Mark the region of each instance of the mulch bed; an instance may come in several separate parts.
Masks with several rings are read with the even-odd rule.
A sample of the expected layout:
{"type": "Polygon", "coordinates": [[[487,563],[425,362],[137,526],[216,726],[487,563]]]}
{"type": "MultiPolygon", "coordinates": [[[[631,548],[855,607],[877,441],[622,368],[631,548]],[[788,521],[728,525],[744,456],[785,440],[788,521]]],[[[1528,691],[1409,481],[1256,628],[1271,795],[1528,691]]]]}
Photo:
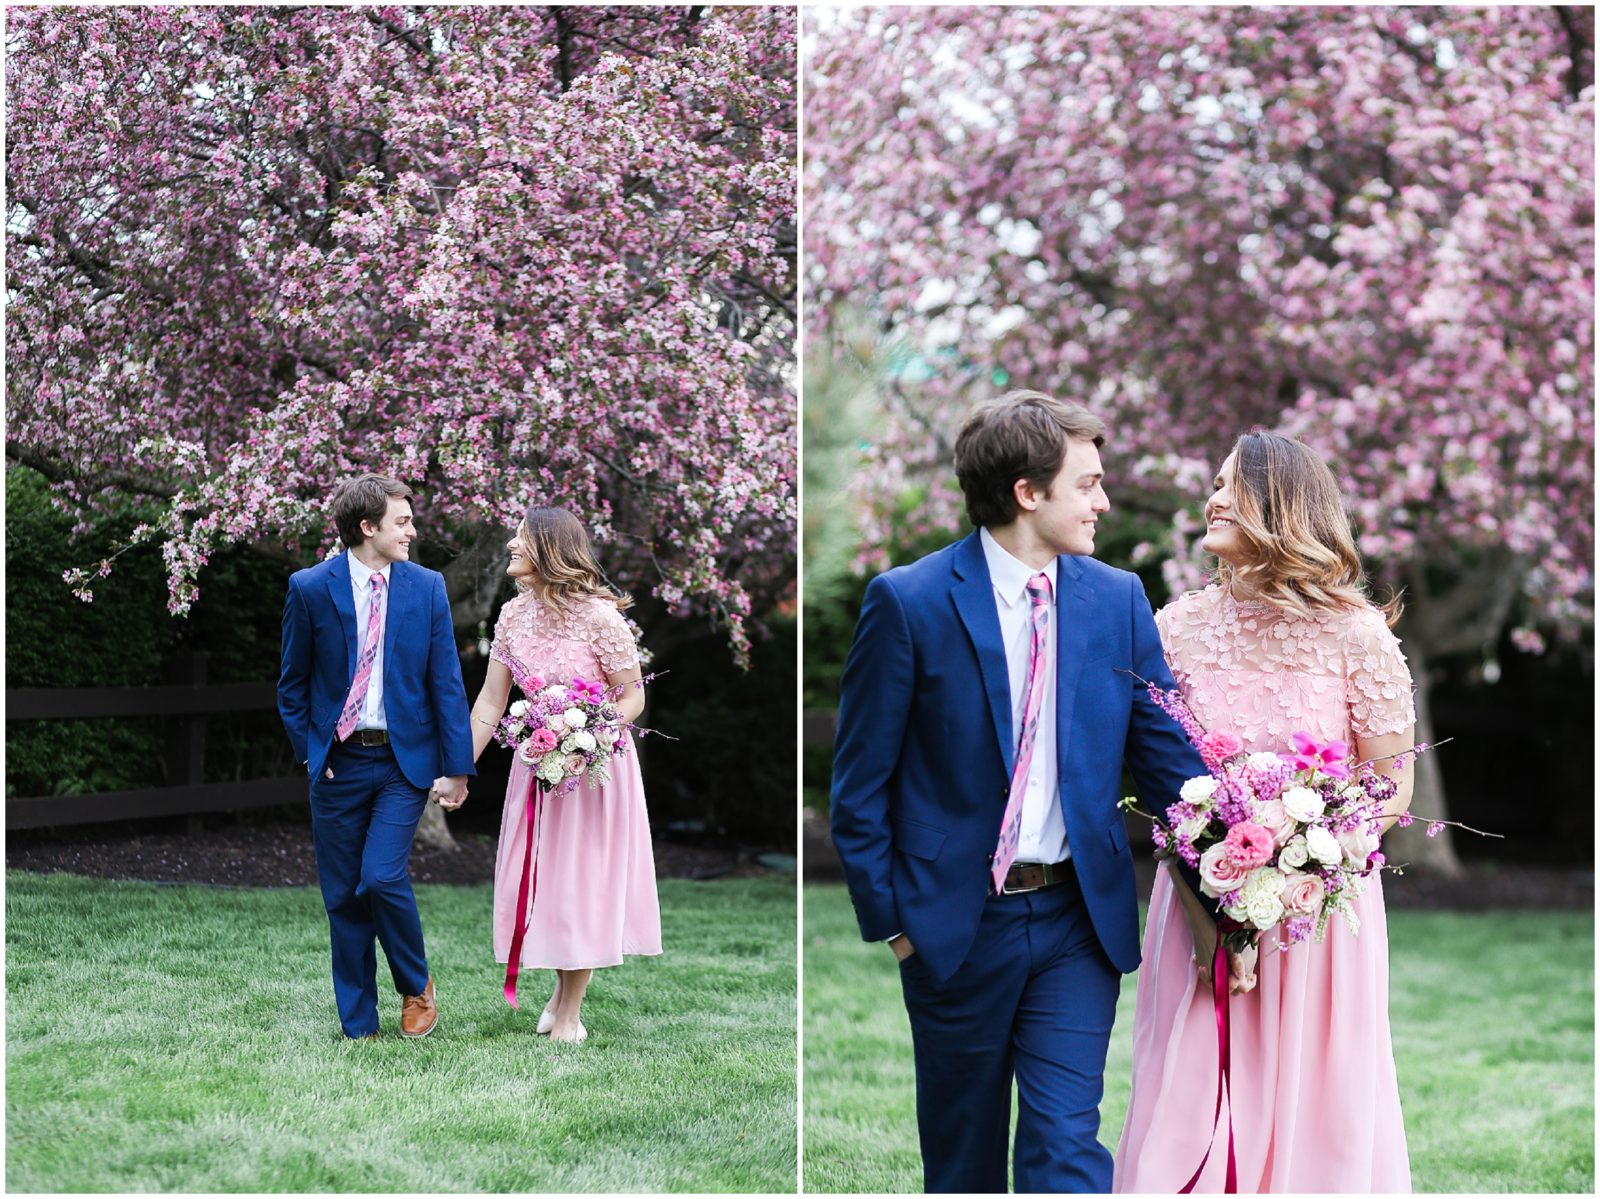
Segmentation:
{"type": "MultiPolygon", "coordinates": [[[[308,821],[257,818],[202,817],[192,832],[183,820],[140,821],[124,825],[90,825],[73,828],[15,831],[6,836],[6,867],[38,873],[67,872],[97,878],[193,883],[239,887],[313,886],[318,881],[308,821]]],[[[489,834],[468,832],[457,836],[458,849],[449,852],[414,847],[410,870],[414,883],[476,885],[493,881],[496,841],[489,834]]],[[[744,850],[677,844],[657,838],[654,845],[657,878],[703,879],[745,877],[770,873],[744,850]]]]}
{"type": "MultiPolygon", "coordinates": [[[[1418,870],[1386,874],[1382,882],[1386,908],[1472,911],[1522,909],[1595,909],[1594,874],[1592,868],[1497,862],[1468,862],[1462,877],[1448,878],[1418,870]]],[[[803,829],[803,857],[806,882],[839,882],[843,877],[823,819],[809,814],[803,829]]],[[[1149,896],[1157,864],[1142,853],[1135,856],[1138,895],[1149,896]]]]}

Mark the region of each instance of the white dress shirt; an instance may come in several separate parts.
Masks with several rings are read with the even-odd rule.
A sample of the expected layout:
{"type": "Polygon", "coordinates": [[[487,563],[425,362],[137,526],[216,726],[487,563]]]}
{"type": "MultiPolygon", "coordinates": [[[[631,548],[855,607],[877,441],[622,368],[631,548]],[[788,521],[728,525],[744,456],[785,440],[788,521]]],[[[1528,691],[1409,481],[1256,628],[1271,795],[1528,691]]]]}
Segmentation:
{"type": "MultiPolygon", "coordinates": [[[[390,574],[387,564],[381,571],[373,571],[352,554],[347,554],[355,607],[357,660],[366,643],[368,619],[370,610],[373,575],[383,575],[384,585],[380,602],[381,616],[386,629],[390,574]]],[[[387,730],[387,723],[383,700],[383,637],[380,637],[362,708],[357,717],[356,729],[387,730]]]]}
{"type": "Polygon", "coordinates": [[[1057,702],[1056,693],[1058,629],[1057,564],[1055,558],[1039,572],[1008,553],[985,528],[980,530],[980,538],[993,588],[1006,660],[1012,707],[1013,751],[1017,748],[1026,712],[1028,672],[1032,640],[1031,604],[1026,592],[1027,582],[1040,573],[1050,582],[1052,601],[1048,608],[1043,662],[1045,679],[1038,726],[1024,792],[1016,862],[1053,864],[1070,856],[1061,804],[1056,722],[1057,702]]]}

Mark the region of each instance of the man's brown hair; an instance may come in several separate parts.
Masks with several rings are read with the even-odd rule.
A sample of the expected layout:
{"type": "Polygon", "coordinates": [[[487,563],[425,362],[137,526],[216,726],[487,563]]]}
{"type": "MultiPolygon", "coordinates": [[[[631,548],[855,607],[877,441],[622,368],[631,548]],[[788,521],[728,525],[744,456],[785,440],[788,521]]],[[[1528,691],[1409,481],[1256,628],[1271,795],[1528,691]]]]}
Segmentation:
{"type": "Polygon", "coordinates": [[[980,405],[967,416],[959,430],[954,449],[955,470],[964,495],[968,518],[975,527],[1008,525],[1019,515],[1013,488],[1019,478],[1047,493],[1065,458],[1068,439],[1091,441],[1098,448],[1104,445],[1106,432],[1103,422],[1078,403],[1064,402],[1037,391],[1017,390],[980,405]]]}
{"type": "Polygon", "coordinates": [[[406,485],[391,477],[368,473],[340,483],[331,500],[332,515],[342,543],[348,549],[355,549],[367,539],[361,528],[361,522],[367,521],[378,527],[385,515],[389,498],[410,499],[413,493],[406,485]]]}

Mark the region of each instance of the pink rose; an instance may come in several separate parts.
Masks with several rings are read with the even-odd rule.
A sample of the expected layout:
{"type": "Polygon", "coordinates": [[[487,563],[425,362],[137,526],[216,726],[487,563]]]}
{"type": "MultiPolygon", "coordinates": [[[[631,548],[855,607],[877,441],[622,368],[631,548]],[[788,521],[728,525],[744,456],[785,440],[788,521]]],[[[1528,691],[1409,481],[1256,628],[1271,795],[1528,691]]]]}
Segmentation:
{"type": "Polygon", "coordinates": [[[1297,823],[1286,811],[1281,801],[1275,800],[1257,801],[1252,806],[1254,822],[1266,830],[1272,838],[1275,848],[1282,848],[1294,835],[1297,829],[1297,823]]]}
{"type": "Polygon", "coordinates": [[[1248,871],[1264,865],[1270,861],[1275,850],[1274,838],[1267,829],[1251,821],[1243,821],[1230,828],[1223,842],[1229,856],[1241,869],[1248,871]]]}
{"type": "Polygon", "coordinates": [[[1288,912],[1309,916],[1319,915],[1325,896],[1323,880],[1316,874],[1298,873],[1288,876],[1280,896],[1281,901],[1288,912]]]}
{"type": "Polygon", "coordinates": [[[558,743],[558,739],[555,733],[547,728],[540,728],[531,735],[529,742],[533,752],[541,755],[555,748],[558,743]]]}
{"type": "Polygon", "coordinates": [[[568,754],[563,760],[563,769],[566,776],[573,779],[582,773],[586,765],[586,761],[582,754],[568,754]]]}
{"type": "Polygon", "coordinates": [[[1199,868],[1203,890],[1211,897],[1216,898],[1237,889],[1253,868],[1240,866],[1231,856],[1226,843],[1218,843],[1207,849],[1200,859],[1199,868]]]}
{"type": "Polygon", "coordinates": [[[1208,769],[1215,772],[1229,759],[1241,752],[1242,744],[1236,736],[1222,732],[1208,732],[1202,736],[1197,746],[1198,752],[1208,769]]]}
{"type": "Polygon", "coordinates": [[[525,683],[521,684],[522,688],[527,694],[531,695],[543,689],[546,685],[546,680],[541,676],[537,674],[533,674],[528,677],[525,683]]]}
{"type": "Polygon", "coordinates": [[[1370,854],[1379,848],[1379,838],[1369,830],[1365,822],[1360,822],[1353,828],[1336,832],[1335,837],[1344,853],[1344,864],[1347,868],[1361,872],[1365,872],[1370,854]]]}

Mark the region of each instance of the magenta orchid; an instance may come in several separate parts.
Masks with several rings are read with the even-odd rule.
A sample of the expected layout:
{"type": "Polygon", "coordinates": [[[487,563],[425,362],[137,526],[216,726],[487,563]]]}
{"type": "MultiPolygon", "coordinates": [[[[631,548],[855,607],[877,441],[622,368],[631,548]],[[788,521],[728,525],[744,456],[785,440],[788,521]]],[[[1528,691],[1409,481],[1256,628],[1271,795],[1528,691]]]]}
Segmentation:
{"type": "Polygon", "coordinates": [[[1298,731],[1291,735],[1292,752],[1278,754],[1281,760],[1296,770],[1310,770],[1338,780],[1347,780],[1352,776],[1347,760],[1350,752],[1349,744],[1341,740],[1331,740],[1325,743],[1318,743],[1309,733],[1298,731]]]}
{"type": "Polygon", "coordinates": [[[575,678],[569,685],[570,692],[576,697],[595,704],[603,703],[606,698],[607,689],[603,683],[575,678]]]}

